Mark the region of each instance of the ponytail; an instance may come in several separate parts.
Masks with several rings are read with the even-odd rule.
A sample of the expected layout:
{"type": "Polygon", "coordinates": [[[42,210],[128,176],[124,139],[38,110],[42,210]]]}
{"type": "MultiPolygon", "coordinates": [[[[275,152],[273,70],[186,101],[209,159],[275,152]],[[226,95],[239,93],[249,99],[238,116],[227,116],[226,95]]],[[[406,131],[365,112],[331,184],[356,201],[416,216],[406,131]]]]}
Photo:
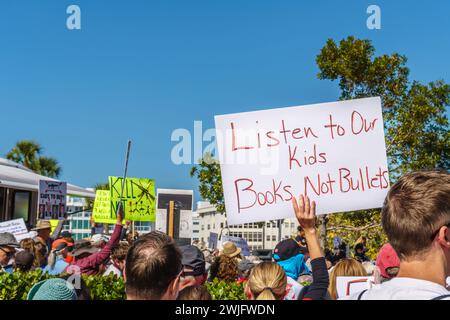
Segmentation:
{"type": "Polygon", "coordinates": [[[265,287],[261,292],[256,298],[256,300],[277,300],[274,294],[273,289],[269,287],[265,287]]]}
{"type": "Polygon", "coordinates": [[[256,300],[282,300],[285,296],[287,281],[287,277],[281,266],[273,262],[262,262],[253,268],[246,285],[256,300]]]}

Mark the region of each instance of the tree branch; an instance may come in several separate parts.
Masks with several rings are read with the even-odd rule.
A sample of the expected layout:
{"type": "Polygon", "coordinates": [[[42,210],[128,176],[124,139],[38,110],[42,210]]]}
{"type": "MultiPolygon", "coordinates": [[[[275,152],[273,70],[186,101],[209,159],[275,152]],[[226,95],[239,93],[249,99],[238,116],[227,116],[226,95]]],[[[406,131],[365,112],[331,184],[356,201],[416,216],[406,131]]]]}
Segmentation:
{"type": "Polygon", "coordinates": [[[341,229],[353,231],[361,231],[372,228],[381,226],[381,224],[379,223],[373,223],[368,225],[360,227],[348,226],[336,226],[327,228],[327,231],[333,231],[341,229]]]}

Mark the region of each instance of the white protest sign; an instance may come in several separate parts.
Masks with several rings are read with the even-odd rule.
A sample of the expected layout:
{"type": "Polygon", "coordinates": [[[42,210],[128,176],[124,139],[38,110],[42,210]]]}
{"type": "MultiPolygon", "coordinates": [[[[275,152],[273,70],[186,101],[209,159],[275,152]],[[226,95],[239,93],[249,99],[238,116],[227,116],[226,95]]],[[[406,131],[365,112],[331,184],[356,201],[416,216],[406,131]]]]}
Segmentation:
{"type": "Polygon", "coordinates": [[[381,104],[380,97],[344,101],[215,116],[217,141],[228,224],[233,225],[252,222],[290,218],[294,215],[291,202],[293,196],[297,197],[301,194],[306,194],[317,203],[316,214],[324,214],[381,207],[389,187],[389,181],[381,104]]]}
{"type": "Polygon", "coordinates": [[[188,239],[192,237],[192,217],[193,195],[193,190],[167,189],[157,189],[156,213],[155,230],[168,233],[169,210],[168,210],[170,201],[174,201],[174,237],[177,239],[188,239]]]}
{"type": "Polygon", "coordinates": [[[40,180],[39,185],[38,210],[38,218],[47,220],[54,219],[64,219],[66,214],[66,206],[67,184],[66,182],[55,181],[45,180],[40,180]]]}
{"type": "Polygon", "coordinates": [[[10,233],[14,235],[17,241],[19,241],[29,236],[28,231],[28,230],[22,217],[18,219],[16,219],[3,222],[0,222],[0,233],[4,233],[6,232],[10,233]]]}
{"type": "Polygon", "coordinates": [[[336,284],[337,298],[341,298],[347,296],[353,295],[354,294],[371,288],[375,286],[374,281],[374,276],[365,276],[367,277],[362,276],[358,277],[338,276],[336,279],[336,284]]]}

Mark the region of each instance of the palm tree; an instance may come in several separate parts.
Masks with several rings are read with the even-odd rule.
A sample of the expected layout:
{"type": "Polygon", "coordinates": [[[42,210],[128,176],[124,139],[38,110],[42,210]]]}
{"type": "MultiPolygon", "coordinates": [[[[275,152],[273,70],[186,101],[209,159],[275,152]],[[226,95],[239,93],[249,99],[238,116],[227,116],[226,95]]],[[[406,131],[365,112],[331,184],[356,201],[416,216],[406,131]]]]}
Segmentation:
{"type": "Polygon", "coordinates": [[[6,158],[15,162],[22,164],[28,168],[32,169],[38,166],[37,156],[41,153],[42,147],[37,143],[33,141],[27,140],[23,140],[16,143],[16,144],[10,151],[6,156],[6,158]]]}
{"type": "Polygon", "coordinates": [[[34,141],[28,140],[23,140],[18,142],[17,142],[15,146],[7,153],[6,158],[13,161],[21,164],[39,174],[41,174],[49,177],[56,178],[61,174],[61,168],[58,163],[56,159],[49,157],[41,156],[42,148],[40,144],[34,141]]]}

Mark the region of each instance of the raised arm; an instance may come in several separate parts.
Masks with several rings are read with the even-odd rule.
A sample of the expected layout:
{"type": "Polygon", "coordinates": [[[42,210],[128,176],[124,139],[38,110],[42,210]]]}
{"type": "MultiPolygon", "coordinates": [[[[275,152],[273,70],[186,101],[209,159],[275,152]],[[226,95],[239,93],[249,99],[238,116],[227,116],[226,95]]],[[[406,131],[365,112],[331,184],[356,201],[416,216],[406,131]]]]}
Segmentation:
{"type": "Polygon", "coordinates": [[[122,231],[123,209],[120,205],[117,213],[117,218],[115,227],[112,235],[110,239],[100,252],[91,255],[83,259],[88,259],[90,266],[94,267],[98,266],[106,260],[110,255],[114,246],[118,244],[120,240],[120,236],[122,231]]]}
{"type": "Polygon", "coordinates": [[[321,257],[325,257],[321,249],[319,240],[315,224],[316,220],[315,209],[316,205],[314,201],[310,204],[310,199],[306,196],[300,195],[298,203],[295,198],[292,199],[294,210],[298,221],[300,225],[303,229],[305,233],[305,237],[307,244],[311,260],[321,257]]]}
{"type": "Polygon", "coordinates": [[[323,252],[320,246],[319,239],[315,225],[316,218],[315,211],[315,202],[310,203],[310,199],[306,196],[300,195],[299,202],[293,197],[293,205],[295,213],[299,223],[305,232],[305,237],[310,255],[312,271],[313,282],[309,287],[305,287],[306,292],[301,299],[308,300],[323,300],[326,296],[329,283],[329,277],[323,252]]]}

